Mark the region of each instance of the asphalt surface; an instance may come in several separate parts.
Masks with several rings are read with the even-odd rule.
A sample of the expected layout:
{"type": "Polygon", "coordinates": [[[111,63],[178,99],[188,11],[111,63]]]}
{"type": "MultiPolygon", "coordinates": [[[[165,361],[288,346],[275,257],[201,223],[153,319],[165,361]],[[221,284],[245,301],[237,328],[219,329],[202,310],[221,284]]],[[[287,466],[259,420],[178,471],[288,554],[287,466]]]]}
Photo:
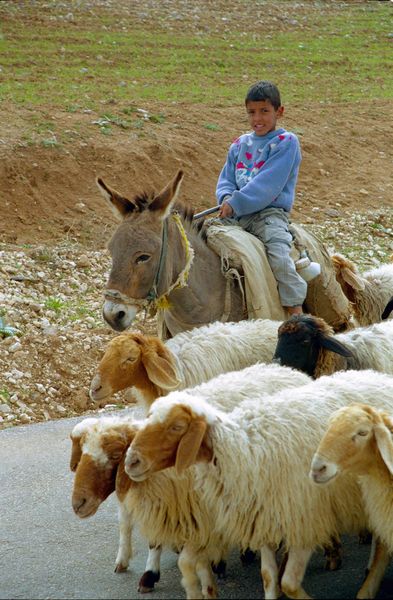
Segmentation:
{"type": "MultiPolygon", "coordinates": [[[[161,578],[154,592],[142,595],[136,590],[139,578],[143,572],[147,555],[147,545],[136,530],[133,541],[134,555],[127,573],[114,574],[114,566],[118,542],[116,498],[112,495],[91,519],[81,520],[72,512],[71,495],[73,475],[69,470],[70,441],[69,434],[75,423],[82,419],[76,418],[13,428],[0,432],[0,598],[68,599],[83,598],[134,599],[143,597],[147,599],[176,599],[185,598],[177,566],[177,556],[168,549],[162,555],[161,578]]],[[[358,545],[357,538],[344,538],[344,555],[342,569],[332,573],[324,571],[324,559],[321,553],[315,553],[308,567],[304,582],[305,588],[312,597],[339,599],[354,598],[361,584],[370,546],[358,545]]],[[[228,563],[226,580],[219,582],[219,597],[230,599],[246,599],[263,598],[258,560],[246,568],[240,563],[238,552],[234,550],[228,563]]],[[[393,598],[393,565],[391,562],[377,598],[384,599],[393,598]]]]}

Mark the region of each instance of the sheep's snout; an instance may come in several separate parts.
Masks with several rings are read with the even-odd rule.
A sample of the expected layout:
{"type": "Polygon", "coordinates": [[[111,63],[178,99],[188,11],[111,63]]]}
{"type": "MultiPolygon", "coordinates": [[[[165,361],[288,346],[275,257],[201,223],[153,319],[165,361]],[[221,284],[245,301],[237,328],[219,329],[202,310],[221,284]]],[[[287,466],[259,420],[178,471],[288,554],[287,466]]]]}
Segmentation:
{"type": "Polygon", "coordinates": [[[147,473],[149,469],[149,466],[146,460],[142,457],[138,451],[130,447],[126,453],[125,464],[125,470],[128,476],[135,481],[142,481],[147,477],[147,473]]]}
{"type": "Polygon", "coordinates": [[[76,514],[80,513],[79,512],[86,503],[86,498],[82,498],[73,499],[72,504],[73,509],[76,514]]]}
{"type": "Polygon", "coordinates": [[[78,517],[82,518],[86,518],[95,514],[99,506],[100,502],[93,498],[89,499],[89,498],[83,495],[73,495],[72,500],[72,506],[75,513],[78,517]]]}
{"type": "Polygon", "coordinates": [[[326,483],[332,479],[337,475],[338,471],[337,466],[318,455],[314,455],[313,459],[311,464],[310,477],[315,483],[322,484],[326,483]]]}
{"type": "Polygon", "coordinates": [[[93,378],[90,385],[89,394],[91,400],[96,401],[101,400],[111,395],[112,391],[108,385],[103,385],[101,377],[98,372],[93,378]]]}

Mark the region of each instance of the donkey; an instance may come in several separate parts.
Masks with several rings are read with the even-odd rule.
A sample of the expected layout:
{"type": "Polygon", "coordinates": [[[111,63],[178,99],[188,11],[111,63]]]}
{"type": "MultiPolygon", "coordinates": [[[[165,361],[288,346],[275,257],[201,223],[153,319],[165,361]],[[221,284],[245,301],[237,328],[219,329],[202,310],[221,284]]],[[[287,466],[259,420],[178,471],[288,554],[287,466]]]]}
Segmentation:
{"type": "MultiPolygon", "coordinates": [[[[101,177],[96,180],[102,194],[121,223],[115,231],[108,245],[112,260],[112,266],[106,288],[103,315],[106,322],[116,331],[123,331],[129,328],[140,309],[157,308],[163,326],[160,336],[165,339],[178,333],[216,321],[238,321],[248,317],[243,292],[238,280],[226,278],[222,271],[221,258],[208,245],[201,226],[193,220],[194,212],[176,200],[184,174],[180,169],[173,179],[157,194],[143,194],[130,200],[105,184],[101,177]]],[[[272,318],[269,313],[260,318],[272,318]]],[[[325,314],[320,314],[325,320],[329,321],[325,314]]],[[[347,322],[347,314],[342,321],[347,322]]],[[[283,310],[283,319],[287,318],[283,310]]]]}

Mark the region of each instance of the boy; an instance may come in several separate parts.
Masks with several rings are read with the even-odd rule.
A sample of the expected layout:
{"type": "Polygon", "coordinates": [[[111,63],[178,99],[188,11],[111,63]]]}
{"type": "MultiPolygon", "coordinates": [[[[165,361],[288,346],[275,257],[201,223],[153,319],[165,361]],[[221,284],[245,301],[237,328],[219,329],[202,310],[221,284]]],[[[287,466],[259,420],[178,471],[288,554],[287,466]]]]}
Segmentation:
{"type": "Polygon", "coordinates": [[[288,229],[289,222],[288,217],[294,201],[295,190],[301,157],[300,145],[296,135],[282,128],[276,129],[276,124],[284,112],[278,88],[270,81],[260,81],[253,85],[247,92],[245,103],[250,125],[254,131],[242,135],[232,143],[228,152],[227,159],[218,179],[216,195],[220,207],[219,216],[225,224],[238,225],[260,239],[264,244],[270,266],[278,284],[278,290],[282,306],[286,309],[289,315],[302,313],[302,307],[307,291],[307,284],[297,272],[293,261],[290,255],[292,236],[288,229]]]}

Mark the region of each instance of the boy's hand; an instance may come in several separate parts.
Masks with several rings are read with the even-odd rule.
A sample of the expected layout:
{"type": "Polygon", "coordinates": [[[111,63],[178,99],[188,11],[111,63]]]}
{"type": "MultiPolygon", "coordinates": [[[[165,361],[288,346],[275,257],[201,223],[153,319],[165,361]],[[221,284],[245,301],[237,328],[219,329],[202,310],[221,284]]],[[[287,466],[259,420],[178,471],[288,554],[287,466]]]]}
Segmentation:
{"type": "Polygon", "coordinates": [[[221,206],[220,208],[219,215],[218,213],[219,218],[223,218],[232,217],[234,213],[234,212],[230,204],[229,204],[225,201],[224,201],[221,206]]]}

